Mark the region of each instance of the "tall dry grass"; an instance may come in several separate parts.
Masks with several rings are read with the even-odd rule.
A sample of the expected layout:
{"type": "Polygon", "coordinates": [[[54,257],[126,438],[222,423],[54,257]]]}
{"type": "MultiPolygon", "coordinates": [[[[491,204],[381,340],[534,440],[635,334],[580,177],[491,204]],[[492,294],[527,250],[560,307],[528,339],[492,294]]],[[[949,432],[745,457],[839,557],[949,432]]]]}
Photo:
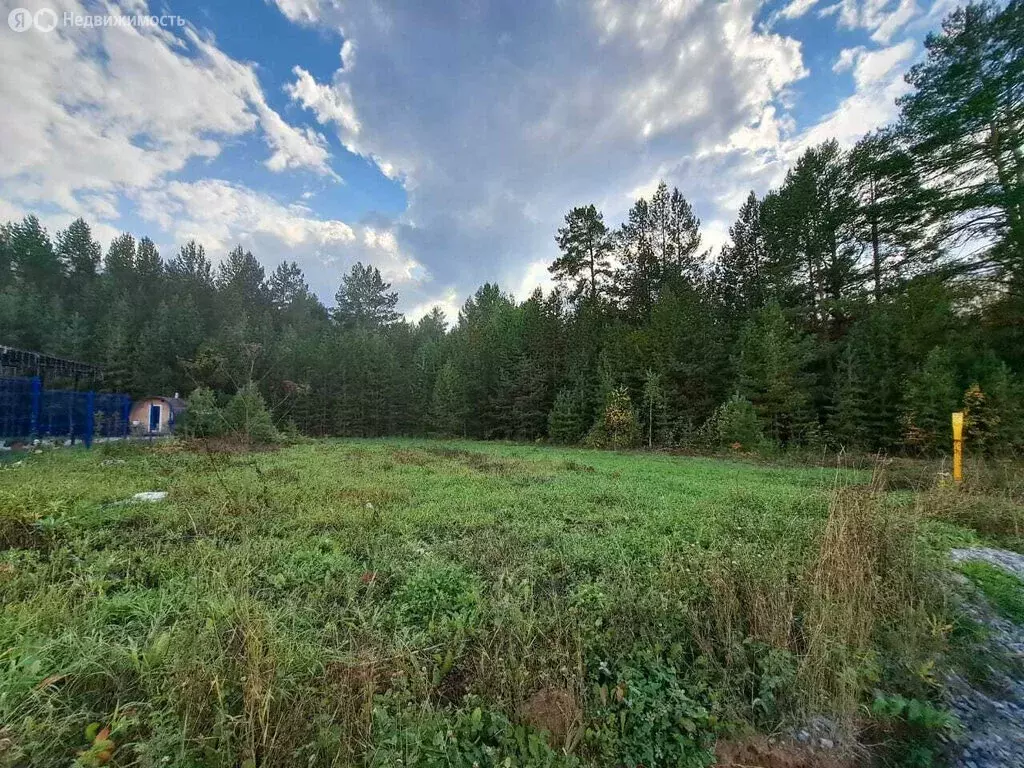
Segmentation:
{"type": "Polygon", "coordinates": [[[886,480],[883,466],[878,466],[869,486],[835,486],[826,519],[809,558],[790,569],[779,566],[786,556],[783,546],[753,569],[733,560],[710,568],[706,577],[712,598],[707,616],[696,636],[702,652],[719,659],[727,676],[748,661],[736,656],[746,638],[791,655],[795,668],[793,678],[779,694],[779,706],[790,710],[775,714],[798,719],[819,714],[829,715],[845,730],[853,732],[874,689],[886,687],[890,675],[923,678],[917,682],[928,684],[920,672],[929,668],[942,643],[935,635],[936,617],[944,608],[937,577],[937,564],[928,554],[920,536],[924,505],[895,503],[885,493],[886,480]]]}

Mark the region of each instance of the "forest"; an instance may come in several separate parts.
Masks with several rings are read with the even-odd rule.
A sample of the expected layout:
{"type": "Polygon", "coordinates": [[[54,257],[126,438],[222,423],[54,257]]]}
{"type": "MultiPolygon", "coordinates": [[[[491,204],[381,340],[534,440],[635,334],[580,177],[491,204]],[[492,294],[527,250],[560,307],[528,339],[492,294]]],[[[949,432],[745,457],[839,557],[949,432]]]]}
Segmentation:
{"type": "Polygon", "coordinates": [[[738,212],[728,244],[715,254],[702,243],[701,224],[683,191],[661,184],[649,199],[638,199],[617,227],[590,203],[571,209],[553,238],[555,291],[517,298],[491,282],[477,289],[450,324],[438,309],[413,324],[397,311],[399,296],[372,265],[356,264],[341,280],[330,307],[312,294],[297,263],[284,262],[269,270],[257,255],[237,247],[221,259],[191,241],[168,259],[149,238],[121,234],[104,253],[83,218],[51,236],[34,215],[0,226],[0,343],[100,364],[104,389],[141,395],[195,392],[224,401],[243,388],[258,389],[279,429],[320,436],[440,435],[622,447],[838,449],[931,455],[947,449],[950,411],[966,409],[970,450],[1007,453],[1024,449],[1024,1],[1005,4],[975,4],[953,11],[927,40],[924,57],[906,76],[911,89],[899,102],[899,119],[847,149],[833,140],[803,150],[776,189],[749,196],[738,212]]]}

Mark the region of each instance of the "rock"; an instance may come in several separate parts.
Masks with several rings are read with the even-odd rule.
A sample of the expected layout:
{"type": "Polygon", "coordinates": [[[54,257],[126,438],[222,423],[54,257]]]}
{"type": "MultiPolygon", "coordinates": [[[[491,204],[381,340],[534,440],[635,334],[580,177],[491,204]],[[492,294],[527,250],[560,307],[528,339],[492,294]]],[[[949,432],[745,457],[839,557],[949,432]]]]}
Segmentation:
{"type": "Polygon", "coordinates": [[[166,491],[151,491],[149,492],[143,492],[135,494],[129,501],[132,502],[157,502],[165,500],[168,494],[166,491]]]}

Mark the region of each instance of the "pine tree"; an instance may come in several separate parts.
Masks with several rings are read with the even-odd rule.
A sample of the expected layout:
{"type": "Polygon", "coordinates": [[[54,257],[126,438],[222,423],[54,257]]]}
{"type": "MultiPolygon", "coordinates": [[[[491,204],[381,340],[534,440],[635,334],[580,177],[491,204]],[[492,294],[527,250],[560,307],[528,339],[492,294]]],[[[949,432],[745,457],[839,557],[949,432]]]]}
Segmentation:
{"type": "Polygon", "coordinates": [[[865,136],[850,153],[847,160],[855,207],[853,226],[853,236],[867,248],[868,266],[874,299],[878,302],[886,292],[916,273],[936,256],[932,244],[926,236],[928,203],[931,195],[922,185],[914,167],[912,157],[901,147],[895,132],[884,130],[865,136]]]}
{"type": "Polygon", "coordinates": [[[735,364],[738,375],[738,391],[754,404],[770,440],[784,444],[801,441],[814,432],[815,420],[811,408],[807,377],[805,367],[810,357],[808,340],[790,328],[780,306],[775,302],[771,302],[750,320],[741,332],[735,364]]]}
{"type": "Polygon", "coordinates": [[[449,359],[444,363],[437,377],[430,410],[430,424],[433,430],[439,434],[450,436],[464,436],[466,431],[465,419],[466,411],[466,403],[463,382],[453,360],[449,359]]]}
{"type": "Polygon", "coordinates": [[[691,205],[677,188],[673,189],[668,199],[667,236],[667,246],[663,252],[663,280],[684,280],[692,285],[699,285],[703,277],[703,258],[706,254],[700,252],[702,237],[700,233],[700,220],[695,214],[691,205]]]}
{"type": "Polygon", "coordinates": [[[722,249],[717,265],[716,278],[720,297],[732,322],[741,323],[766,300],[767,288],[763,282],[764,278],[763,271],[766,259],[765,235],[761,223],[761,204],[751,191],[740,209],[738,219],[729,229],[731,243],[722,249]]]}
{"type": "Polygon", "coordinates": [[[616,236],[616,252],[620,266],[615,275],[616,294],[623,308],[631,319],[638,322],[647,319],[656,297],[661,275],[661,264],[655,242],[655,225],[648,201],[641,197],[630,209],[627,222],[622,225],[616,236]]]}
{"type": "Polygon", "coordinates": [[[90,228],[83,218],[78,218],[70,224],[66,230],[58,232],[56,240],[56,253],[68,273],[72,294],[87,290],[90,283],[95,279],[102,260],[102,250],[100,244],[93,239],[90,228]]]}
{"type": "Polygon", "coordinates": [[[128,284],[135,268],[136,254],[136,245],[134,237],[126,232],[112,239],[104,260],[104,272],[116,291],[128,291],[128,284]]]}
{"type": "Polygon", "coordinates": [[[956,383],[956,376],[949,351],[937,346],[928,355],[922,367],[910,377],[907,385],[905,418],[906,440],[909,445],[925,450],[934,450],[949,444],[951,413],[958,409],[960,399],[956,383]]]}
{"type": "Polygon", "coordinates": [[[577,303],[585,298],[592,302],[600,297],[611,274],[609,257],[612,250],[612,245],[610,233],[604,222],[602,214],[592,205],[573,208],[565,217],[565,225],[559,229],[555,239],[562,254],[548,269],[557,280],[568,287],[570,300],[577,303]]]}
{"type": "Polygon", "coordinates": [[[14,224],[10,231],[10,247],[13,258],[14,273],[22,289],[37,293],[42,297],[49,298],[61,295],[65,274],[63,265],[55,251],[48,235],[36,216],[30,214],[19,224],[14,224]]]}
{"type": "Polygon", "coordinates": [[[952,12],[943,22],[941,32],[929,35],[925,42],[926,60],[912,67],[906,79],[915,90],[900,100],[901,116],[899,128],[924,183],[937,193],[932,197],[933,211],[947,222],[949,236],[961,244],[967,235],[982,244],[993,243],[995,247],[976,249],[968,266],[974,270],[999,270],[1010,275],[1024,270],[1024,197],[1021,193],[1021,181],[1024,177],[1024,133],[1020,129],[1024,108],[1024,31],[1024,2],[1013,0],[1004,6],[986,2],[969,4],[952,12]]]}
{"type": "Polygon", "coordinates": [[[585,388],[577,386],[560,390],[557,395],[548,417],[548,435],[553,442],[563,444],[574,444],[582,440],[593,420],[588,394],[585,388]]]}
{"type": "Polygon", "coordinates": [[[342,283],[336,295],[336,304],[334,315],[337,322],[346,327],[383,328],[397,321],[399,316],[395,309],[398,299],[398,293],[390,291],[391,285],[383,280],[378,268],[359,263],[355,264],[349,274],[342,277],[342,283]]]}

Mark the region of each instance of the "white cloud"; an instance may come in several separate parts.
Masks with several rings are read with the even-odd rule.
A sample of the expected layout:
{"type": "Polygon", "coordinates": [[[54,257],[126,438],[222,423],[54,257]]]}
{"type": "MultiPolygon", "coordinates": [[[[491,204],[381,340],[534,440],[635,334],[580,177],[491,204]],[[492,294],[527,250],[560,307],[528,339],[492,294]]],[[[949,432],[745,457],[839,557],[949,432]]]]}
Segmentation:
{"type": "Polygon", "coordinates": [[[789,161],[803,149],[834,137],[844,146],[850,146],[867,133],[895,120],[898,114],[895,101],[911,89],[902,78],[917,45],[909,40],[885,49],[869,51],[862,47],[842,51],[833,68],[837,72],[853,70],[856,91],[841,101],[837,108],[817,123],[807,128],[790,146],[786,154],[789,161]]]}
{"type": "Polygon", "coordinates": [[[297,66],[292,69],[297,81],[287,85],[286,90],[292,99],[300,103],[303,107],[312,111],[320,124],[335,123],[339,129],[343,141],[347,146],[354,146],[360,132],[361,127],[352,102],[351,89],[347,83],[340,83],[335,87],[319,84],[303,67],[297,66]]]}
{"type": "Polygon", "coordinates": [[[212,250],[227,250],[241,237],[248,235],[268,235],[291,247],[307,244],[318,246],[348,244],[356,241],[356,233],[344,222],[317,220],[308,208],[302,205],[282,205],[269,196],[256,193],[240,185],[217,179],[207,179],[199,182],[173,181],[161,187],[143,192],[138,197],[139,214],[144,218],[153,221],[182,241],[194,238],[204,243],[212,250]]]}
{"type": "Polygon", "coordinates": [[[914,40],[906,40],[887,48],[870,50],[862,46],[841,51],[833,67],[833,71],[838,73],[852,69],[857,90],[862,90],[890,80],[894,71],[904,72],[906,62],[913,56],[916,46],[914,40]]]}
{"type": "MultiPolygon", "coordinates": [[[[0,145],[0,194],[27,204],[48,203],[73,213],[96,213],[83,202],[89,197],[145,189],[183,168],[189,160],[217,157],[224,141],[261,129],[273,153],[267,163],[272,170],[302,168],[330,175],[325,141],[314,132],[291,127],[267,105],[252,66],[231,59],[189,27],[182,38],[156,26],[59,27],[47,34],[32,30],[19,34],[0,26],[0,103],[4,104],[2,123],[4,140],[0,145]]],[[[85,13],[87,9],[72,0],[52,4],[59,13],[85,13]]],[[[11,0],[2,0],[0,14],[5,17],[11,0]]],[[[18,0],[31,9],[40,4],[32,0],[18,0]]]]}
{"type": "Polygon", "coordinates": [[[319,0],[273,0],[280,10],[290,21],[302,24],[313,24],[320,19],[324,3],[319,0]]]}
{"type": "Polygon", "coordinates": [[[864,46],[858,46],[854,48],[849,48],[841,50],[839,55],[833,65],[832,70],[835,73],[840,73],[850,71],[856,63],[859,57],[866,50],[864,46]]]}
{"type": "Polygon", "coordinates": [[[530,262],[520,273],[518,284],[513,283],[512,293],[518,301],[523,301],[529,298],[534,291],[539,287],[543,292],[548,293],[556,286],[548,269],[550,260],[541,259],[530,262]]]}
{"type": "Polygon", "coordinates": [[[445,316],[450,327],[456,323],[462,304],[459,299],[459,294],[455,287],[449,286],[438,295],[427,299],[412,306],[404,313],[411,322],[417,322],[432,311],[435,307],[441,309],[445,316]]]}
{"type": "Polygon", "coordinates": [[[350,70],[354,67],[356,59],[356,47],[354,43],[351,39],[346,39],[343,43],[340,52],[341,62],[343,69],[350,70]]]}
{"type": "Polygon", "coordinates": [[[839,25],[852,29],[862,28],[869,31],[874,41],[883,44],[888,43],[896,33],[921,11],[915,0],[841,0],[835,5],[822,12],[838,12],[839,25]]]}
{"type": "Polygon", "coordinates": [[[323,13],[321,23],[341,32],[359,51],[358,67],[341,67],[329,81],[317,80],[299,62],[287,93],[323,125],[332,125],[347,148],[376,162],[386,175],[402,180],[409,204],[395,231],[400,243],[443,285],[457,285],[464,295],[485,280],[503,279],[505,288],[528,295],[556,254],[553,235],[565,212],[576,203],[610,202],[604,211],[610,225],[618,223],[631,202],[622,193],[661,175],[692,197],[709,190],[711,201],[718,197],[717,178],[696,178],[680,162],[725,142],[732,153],[750,153],[779,142],[792,123],[777,104],[806,73],[799,42],[754,25],[760,0],[678,2],[600,0],[584,5],[563,3],[521,8],[514,25],[486,3],[474,8],[352,0],[323,13]]]}
{"type": "Polygon", "coordinates": [[[224,180],[207,179],[197,182],[173,181],[138,195],[138,211],[140,216],[159,225],[176,245],[194,239],[204,244],[211,254],[222,255],[238,243],[249,249],[272,268],[268,260],[272,254],[285,254],[289,260],[297,260],[303,267],[310,285],[322,296],[332,296],[342,273],[358,260],[378,266],[384,278],[398,286],[416,286],[426,277],[421,265],[401,249],[393,231],[383,227],[353,225],[337,220],[320,218],[304,203],[284,204],[267,195],[224,180]]]}
{"type": "Polygon", "coordinates": [[[800,18],[809,12],[820,0],[792,0],[778,13],[782,18],[793,19],[800,18]]]}

